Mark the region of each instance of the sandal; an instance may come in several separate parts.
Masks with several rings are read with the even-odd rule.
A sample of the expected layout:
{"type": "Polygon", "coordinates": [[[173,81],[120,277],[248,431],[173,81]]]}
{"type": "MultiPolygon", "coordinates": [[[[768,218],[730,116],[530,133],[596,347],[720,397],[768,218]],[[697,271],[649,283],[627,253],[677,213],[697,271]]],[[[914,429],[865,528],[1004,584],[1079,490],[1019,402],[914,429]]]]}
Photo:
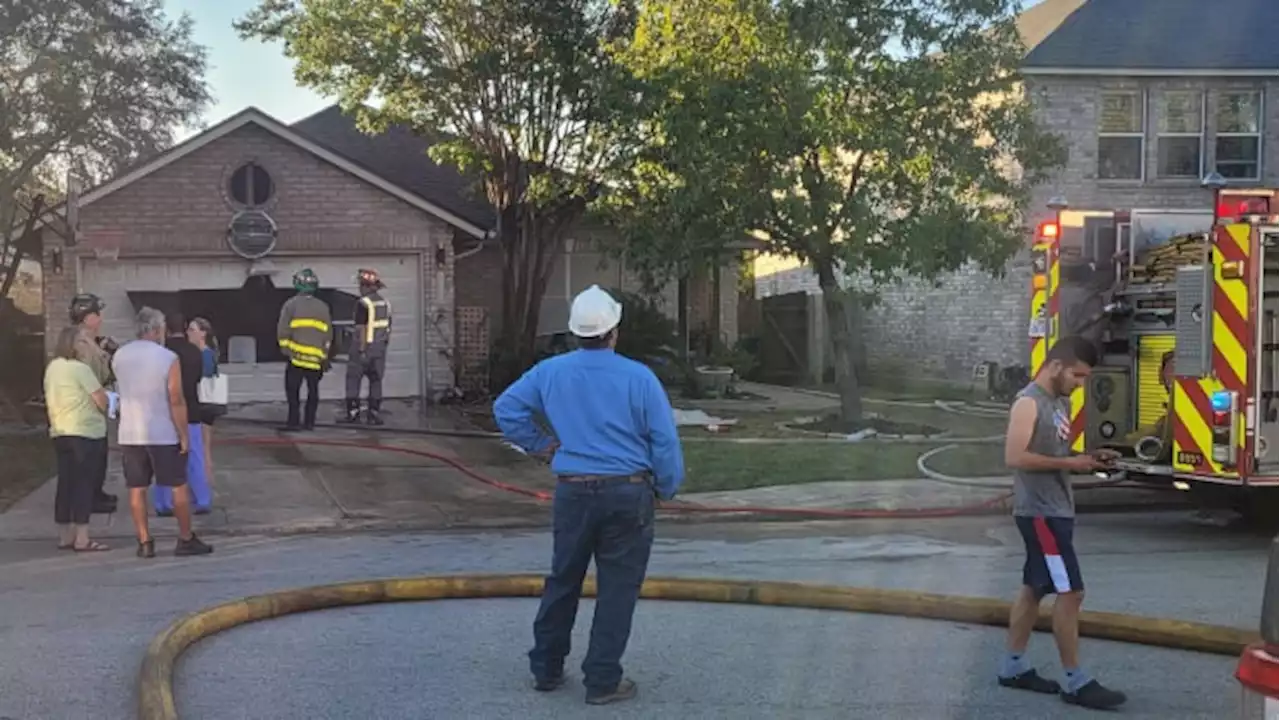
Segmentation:
{"type": "Polygon", "coordinates": [[[72,546],[72,550],[77,553],[94,552],[100,552],[107,551],[111,549],[108,545],[95,541],[90,541],[88,544],[82,547],[72,546]]]}
{"type": "Polygon", "coordinates": [[[73,544],[65,544],[59,543],[57,546],[57,550],[62,551],[70,551],[75,549],[73,544]]]}

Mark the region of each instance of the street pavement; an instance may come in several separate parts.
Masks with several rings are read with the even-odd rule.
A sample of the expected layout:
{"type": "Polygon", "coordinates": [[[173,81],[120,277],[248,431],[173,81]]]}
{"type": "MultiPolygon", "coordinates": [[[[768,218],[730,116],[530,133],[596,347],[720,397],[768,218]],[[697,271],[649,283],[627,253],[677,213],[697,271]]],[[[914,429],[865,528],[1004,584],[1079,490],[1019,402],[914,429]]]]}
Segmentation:
{"type": "MultiPolygon", "coordinates": [[[[179,666],[176,690],[183,718],[691,718],[991,718],[1072,717],[1078,712],[1051,698],[995,688],[991,676],[1001,648],[1001,631],[932,621],[772,608],[641,602],[626,667],[640,685],[640,698],[612,709],[586,708],[577,682],[549,696],[527,690],[524,664],[534,600],[476,600],[339,609],[247,626],[199,643],[179,666]]],[[[293,587],[363,578],[442,573],[540,572],[547,565],[550,537],[543,530],[219,537],[216,554],[208,558],[136,560],[129,546],[93,556],[58,553],[44,540],[0,543],[0,717],[15,720],[123,720],[134,716],[137,664],[150,637],[181,614],[240,596],[293,587]]],[[[661,524],[651,574],[791,580],[1008,598],[1018,584],[1021,544],[1007,517],[978,517],[942,520],[784,523],[661,524]]],[[[1268,538],[1191,522],[1188,513],[1083,515],[1077,532],[1091,608],[1251,627],[1257,624],[1268,538]]],[[[1239,698],[1233,659],[1085,640],[1086,667],[1131,695],[1126,718],[1231,718],[1239,698]]],[[[1049,636],[1036,636],[1031,655],[1047,673],[1059,674],[1049,636]]],[[[591,606],[587,602],[570,664],[577,679],[591,606]]]]}

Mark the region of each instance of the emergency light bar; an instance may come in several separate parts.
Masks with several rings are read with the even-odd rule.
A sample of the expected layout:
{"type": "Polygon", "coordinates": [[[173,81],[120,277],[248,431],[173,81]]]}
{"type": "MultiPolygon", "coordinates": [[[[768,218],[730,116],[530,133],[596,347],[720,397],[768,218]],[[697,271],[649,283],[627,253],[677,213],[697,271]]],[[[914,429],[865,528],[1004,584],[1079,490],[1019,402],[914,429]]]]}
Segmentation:
{"type": "Polygon", "coordinates": [[[1225,221],[1242,220],[1252,217],[1263,218],[1275,215],[1277,211],[1276,193],[1272,191],[1224,191],[1219,192],[1215,210],[1215,220],[1219,222],[1225,221]]]}
{"type": "Polygon", "coordinates": [[[1047,221],[1039,224],[1037,228],[1037,237],[1044,240],[1051,241],[1058,241],[1060,228],[1057,222],[1047,221]]]}

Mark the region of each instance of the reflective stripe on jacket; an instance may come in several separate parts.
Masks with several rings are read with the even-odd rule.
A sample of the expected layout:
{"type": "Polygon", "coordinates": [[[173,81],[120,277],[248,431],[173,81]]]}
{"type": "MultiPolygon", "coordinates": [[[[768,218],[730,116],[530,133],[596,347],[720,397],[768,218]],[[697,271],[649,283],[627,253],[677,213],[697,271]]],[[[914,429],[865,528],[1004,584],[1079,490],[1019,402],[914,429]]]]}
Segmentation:
{"type": "Polygon", "coordinates": [[[288,300],[282,307],[278,323],[277,334],[281,350],[293,365],[307,370],[320,370],[328,355],[332,336],[330,309],[328,305],[311,294],[298,294],[288,300]]]}
{"type": "Polygon", "coordinates": [[[375,292],[361,296],[357,309],[355,323],[363,339],[363,346],[372,345],[376,342],[385,344],[389,339],[391,323],[391,312],[390,303],[375,292]]]}

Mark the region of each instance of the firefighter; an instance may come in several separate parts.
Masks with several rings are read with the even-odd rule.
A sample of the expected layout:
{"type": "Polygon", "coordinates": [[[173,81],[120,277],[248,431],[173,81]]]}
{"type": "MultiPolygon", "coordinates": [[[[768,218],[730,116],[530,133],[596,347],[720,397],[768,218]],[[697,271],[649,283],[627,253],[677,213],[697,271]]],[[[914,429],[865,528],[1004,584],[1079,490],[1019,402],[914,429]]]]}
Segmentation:
{"type": "Polygon", "coordinates": [[[293,284],[297,294],[285,302],[280,312],[277,329],[279,345],[288,362],[285,375],[285,387],[288,404],[288,420],[282,431],[313,430],[319,399],[319,382],[329,367],[328,355],[331,343],[331,313],[328,305],[315,296],[319,285],[318,277],[310,268],[304,268],[293,275],[293,284]],[[300,421],[299,412],[301,386],[305,381],[308,391],[304,414],[300,421]]]}
{"type": "Polygon", "coordinates": [[[371,269],[359,269],[357,276],[361,296],[354,313],[354,335],[351,339],[346,377],[346,400],[347,412],[342,422],[353,423],[360,419],[360,388],[362,379],[367,377],[369,382],[366,422],[371,425],[383,425],[380,414],[382,397],[382,383],[391,328],[391,305],[377,292],[385,287],[376,271],[371,269]]]}
{"type": "Polygon", "coordinates": [[[342,422],[352,423],[359,421],[360,409],[359,392],[362,378],[369,377],[369,389],[366,419],[371,426],[384,424],[380,416],[383,378],[391,325],[391,315],[390,304],[377,292],[385,287],[375,269],[361,269],[356,273],[361,296],[354,313],[353,332],[350,343],[346,380],[346,396],[347,412],[342,422]]]}
{"type": "MultiPolygon", "coordinates": [[[[106,389],[114,380],[111,368],[111,358],[118,346],[114,340],[98,336],[103,318],[101,314],[106,305],[101,298],[91,293],[80,293],[72,298],[69,309],[69,320],[79,330],[74,347],[76,359],[90,367],[100,384],[106,389]]],[[[103,462],[98,464],[101,471],[93,481],[95,489],[92,511],[99,514],[113,514],[119,505],[117,495],[104,492],[107,465],[103,462]]]]}

